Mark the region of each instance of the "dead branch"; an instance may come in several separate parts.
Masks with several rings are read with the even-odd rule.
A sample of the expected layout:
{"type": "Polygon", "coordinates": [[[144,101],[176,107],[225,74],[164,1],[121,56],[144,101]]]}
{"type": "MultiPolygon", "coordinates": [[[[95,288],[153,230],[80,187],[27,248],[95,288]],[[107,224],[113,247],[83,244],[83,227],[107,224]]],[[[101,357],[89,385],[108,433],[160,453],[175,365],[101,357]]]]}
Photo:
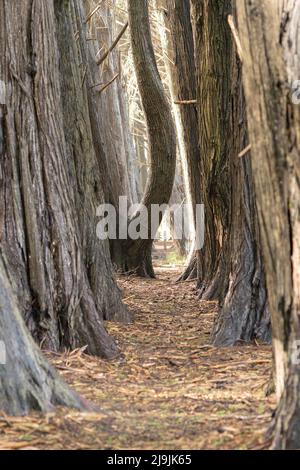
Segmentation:
{"type": "Polygon", "coordinates": [[[197,104],[197,100],[193,99],[195,100],[182,100],[174,101],[174,104],[181,105],[190,105],[197,104]]]}
{"type": "Polygon", "coordinates": [[[101,65],[108,56],[114,49],[126,31],[128,27],[129,23],[127,22],[122,29],[119,34],[114,41],[110,47],[103,56],[98,59],[96,63],[98,64],[96,65],[101,65]]]}
{"type": "Polygon", "coordinates": [[[237,29],[235,25],[234,19],[232,15],[228,15],[228,23],[232,32],[236,45],[238,54],[241,61],[242,63],[243,61],[243,52],[237,29]]]}
{"type": "Polygon", "coordinates": [[[249,144],[244,150],[239,153],[238,157],[241,158],[247,154],[251,149],[251,145],[249,144]]]}

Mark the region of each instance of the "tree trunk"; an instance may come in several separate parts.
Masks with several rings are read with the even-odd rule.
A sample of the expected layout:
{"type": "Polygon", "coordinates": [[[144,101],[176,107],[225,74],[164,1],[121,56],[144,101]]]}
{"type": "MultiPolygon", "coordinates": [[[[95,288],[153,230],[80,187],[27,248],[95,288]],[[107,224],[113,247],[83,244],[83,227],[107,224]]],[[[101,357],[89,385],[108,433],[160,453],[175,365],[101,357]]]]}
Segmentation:
{"type": "Polygon", "coordinates": [[[8,270],[0,253],[0,340],[2,344],[2,365],[0,362],[0,410],[9,415],[21,415],[28,414],[31,410],[46,412],[53,410],[54,406],[68,406],[83,410],[92,409],[87,402],[82,399],[63,382],[55,371],[48,363],[34,343],[30,334],[26,328],[18,307],[13,291],[8,279],[8,270]]]}
{"type": "Polygon", "coordinates": [[[76,52],[76,40],[71,27],[71,13],[74,7],[74,3],[42,0],[38,2],[26,0],[22,2],[3,1],[0,5],[0,42],[1,80],[6,84],[7,98],[4,117],[2,121],[4,140],[1,158],[0,214],[1,248],[7,257],[10,276],[16,285],[21,311],[35,339],[46,348],[57,350],[64,347],[72,348],[88,345],[88,353],[109,357],[117,354],[116,346],[104,328],[102,320],[107,314],[104,309],[114,307],[114,311],[124,312],[119,292],[112,277],[112,271],[107,248],[100,241],[96,241],[95,207],[103,201],[102,188],[99,184],[100,170],[94,153],[86,94],[81,75],[78,71],[79,58],[76,52]]]}
{"type": "MultiPolygon", "coordinates": [[[[163,11],[166,25],[171,33],[166,33],[170,38],[171,47],[169,61],[172,72],[172,79],[171,83],[172,91],[172,97],[174,101],[183,101],[196,99],[196,75],[194,43],[190,12],[190,2],[183,0],[166,0],[167,11],[163,11]]],[[[193,207],[194,225],[196,227],[196,205],[202,203],[201,176],[201,167],[199,146],[197,105],[175,104],[175,112],[177,117],[179,132],[179,138],[183,139],[181,143],[183,158],[186,162],[188,177],[188,186],[191,197],[191,203],[193,207]]],[[[185,280],[197,277],[197,267],[200,254],[198,249],[191,254],[187,269],[182,274],[179,280],[185,280]]]]}
{"type": "Polygon", "coordinates": [[[77,24],[82,37],[81,48],[84,48],[86,57],[83,66],[88,66],[88,72],[90,76],[90,87],[88,91],[89,96],[94,105],[90,107],[94,129],[95,146],[97,150],[97,155],[105,170],[103,174],[103,186],[105,194],[105,202],[111,203],[118,211],[118,196],[128,196],[129,202],[135,201],[136,195],[136,188],[131,184],[127,164],[134,156],[134,150],[132,138],[129,128],[128,116],[125,109],[125,97],[121,82],[121,71],[118,49],[114,48],[100,65],[96,64],[106,52],[107,48],[111,46],[119,31],[114,32],[114,24],[111,6],[104,2],[100,5],[97,13],[90,19],[86,26],[85,19],[92,10],[100,3],[95,0],[85,0],[78,3],[78,11],[77,24]],[[112,83],[101,93],[101,88],[119,73],[116,80],[112,83]],[[86,8],[80,7],[82,2],[86,8]],[[86,41],[87,37],[94,40],[86,41]]]}
{"type": "MultiPolygon", "coordinates": [[[[94,61],[94,56],[90,46],[91,42],[86,40],[88,36],[85,21],[86,16],[81,1],[75,0],[69,4],[67,10],[62,2],[57,1],[56,6],[57,31],[60,54],[60,77],[62,92],[65,133],[70,157],[68,161],[74,163],[71,171],[77,184],[76,205],[78,209],[81,234],[86,266],[90,283],[98,310],[105,320],[130,321],[131,317],[124,305],[120,301],[120,294],[113,278],[113,270],[110,259],[109,243],[97,240],[95,215],[98,204],[111,201],[104,190],[112,184],[117,185],[119,178],[106,170],[114,168],[114,164],[122,171],[126,180],[126,160],[123,167],[116,159],[116,155],[124,160],[125,156],[119,155],[119,148],[126,149],[122,142],[117,142],[117,147],[111,154],[107,154],[107,149],[101,147],[100,142],[102,135],[107,141],[109,135],[112,141],[116,141],[111,134],[120,134],[120,117],[117,111],[115,121],[102,103],[98,91],[92,86],[100,80],[99,70],[94,61]],[[70,57],[75,57],[80,67],[74,67],[71,74],[69,69],[70,57]],[[74,41],[65,42],[65,36],[66,30],[70,38],[78,33],[77,47],[74,41]],[[110,163],[102,163],[110,155],[110,163]],[[106,125],[102,117],[106,115],[106,125]],[[105,125],[110,132],[104,130],[105,125]]],[[[119,98],[118,93],[115,89],[108,103],[116,102],[115,106],[119,109],[119,98]]],[[[123,187],[124,192],[128,190],[127,185],[118,184],[123,187]]]]}
{"type": "Polygon", "coordinates": [[[249,133],[252,149],[252,162],[263,248],[269,301],[272,318],[273,337],[275,360],[277,397],[280,401],[276,416],[275,437],[273,447],[283,449],[300,448],[300,430],[299,426],[300,412],[300,371],[297,348],[300,337],[299,323],[300,307],[300,272],[299,268],[300,250],[300,159],[299,151],[300,121],[299,108],[290,102],[290,81],[300,78],[299,55],[300,47],[298,31],[300,18],[299,3],[294,1],[241,0],[237,2],[238,19],[243,55],[243,77],[247,102],[249,133]]]}
{"type": "MultiPolygon", "coordinates": [[[[142,201],[148,212],[148,239],[127,240],[124,244],[123,270],[137,273],[138,275],[154,277],[151,255],[153,240],[151,233],[151,221],[152,205],[168,204],[171,196],[175,174],[176,160],[176,139],[170,107],[164,93],[163,86],[157,68],[151,37],[148,10],[148,0],[128,0],[128,9],[133,55],[139,89],[148,127],[150,154],[150,169],[145,190],[142,201]]],[[[152,227],[153,232],[158,228],[162,218],[161,216],[157,227],[152,227]]]]}
{"type": "Polygon", "coordinates": [[[265,342],[271,342],[271,331],[270,316],[267,304],[267,296],[263,263],[261,254],[260,237],[251,165],[251,156],[250,152],[239,159],[238,154],[248,146],[246,109],[242,82],[241,65],[236,53],[232,60],[232,126],[230,134],[231,151],[228,157],[232,159],[231,172],[231,182],[232,186],[231,197],[231,216],[229,228],[229,249],[226,261],[228,265],[228,283],[223,296],[219,300],[219,312],[215,322],[212,334],[212,340],[215,346],[227,346],[232,345],[239,341],[249,342],[255,339],[265,342]]]}
{"type": "Polygon", "coordinates": [[[228,251],[230,214],[231,206],[231,184],[230,180],[231,162],[229,157],[231,150],[229,141],[231,122],[231,100],[232,56],[233,52],[231,34],[227,21],[227,16],[232,12],[231,0],[221,0],[217,2],[212,2],[208,0],[192,0],[192,16],[194,29],[197,85],[197,102],[199,130],[199,141],[201,160],[201,178],[202,200],[205,206],[205,243],[201,253],[199,268],[199,293],[203,299],[217,299],[222,296],[226,287],[227,272],[226,259],[228,251]]]}
{"type": "Polygon", "coordinates": [[[255,338],[265,341],[270,341],[270,320],[266,305],[266,294],[264,276],[260,253],[259,235],[250,162],[250,156],[237,157],[247,145],[247,126],[240,65],[228,23],[228,14],[234,14],[231,0],[212,2],[204,1],[193,1],[193,14],[196,40],[198,45],[196,59],[198,74],[198,104],[200,145],[203,194],[206,222],[205,244],[200,257],[199,283],[202,283],[200,294],[204,299],[219,299],[219,311],[212,334],[212,339],[215,345],[224,346],[232,345],[238,341],[250,341],[255,338]]]}

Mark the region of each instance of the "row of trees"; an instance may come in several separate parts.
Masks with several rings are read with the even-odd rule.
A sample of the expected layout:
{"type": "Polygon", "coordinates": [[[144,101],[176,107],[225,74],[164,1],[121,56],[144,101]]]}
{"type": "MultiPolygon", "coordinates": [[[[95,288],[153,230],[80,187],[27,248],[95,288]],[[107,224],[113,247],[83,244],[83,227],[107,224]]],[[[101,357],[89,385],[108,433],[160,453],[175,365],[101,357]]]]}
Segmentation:
{"type": "MultiPolygon", "coordinates": [[[[160,0],[155,3],[168,34],[162,37],[162,49],[169,48],[170,71],[169,78],[170,96],[181,104],[170,105],[159,74],[151,38],[148,0],[128,0],[128,15],[132,51],[140,94],[148,128],[150,168],[142,201],[146,206],[167,203],[171,197],[176,165],[176,129],[184,149],[189,178],[190,195],[193,205],[205,203],[206,237],[204,248],[193,253],[188,267],[180,279],[197,278],[199,296],[204,299],[217,299],[220,307],[211,338],[217,346],[256,339],[270,341],[272,328],[275,370],[274,376],[279,404],[276,418],[274,446],[281,448],[300,447],[299,366],[291,357],[299,332],[300,239],[299,110],[290,100],[290,84],[300,72],[298,59],[300,8],[295,1],[241,0],[160,0]]],[[[130,136],[125,92],[113,78],[117,65],[114,58],[106,68],[98,51],[104,39],[100,28],[93,28],[92,20],[97,11],[97,2],[90,0],[26,0],[22,1],[0,0],[0,80],[6,85],[6,102],[0,106],[1,195],[0,334],[7,344],[7,364],[0,367],[0,408],[9,413],[17,414],[61,404],[82,408],[90,406],[69,390],[47,363],[30,336],[40,345],[53,350],[88,346],[88,353],[110,358],[118,354],[118,349],[104,328],[103,319],[130,322],[130,314],[122,303],[120,293],[114,279],[112,262],[123,271],[154,277],[151,259],[152,239],[103,242],[96,238],[94,221],[97,207],[104,200],[117,206],[118,196],[127,194],[136,203],[139,191],[133,166],[133,141],[130,136]],[[102,91],[110,83],[108,93],[102,91]]],[[[108,9],[105,24],[113,24],[108,9]]],[[[114,42],[110,33],[107,41],[114,42]]]]}

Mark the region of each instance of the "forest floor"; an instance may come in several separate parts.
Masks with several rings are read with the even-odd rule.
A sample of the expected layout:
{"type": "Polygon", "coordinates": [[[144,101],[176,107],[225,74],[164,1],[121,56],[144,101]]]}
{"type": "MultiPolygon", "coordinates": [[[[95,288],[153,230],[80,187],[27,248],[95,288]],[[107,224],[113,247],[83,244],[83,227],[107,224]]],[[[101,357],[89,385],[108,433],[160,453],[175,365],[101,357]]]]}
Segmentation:
{"type": "Polygon", "coordinates": [[[270,376],[271,362],[271,347],[256,344],[217,349],[208,344],[217,304],[198,300],[193,289],[194,283],[174,283],[179,271],[169,266],[161,266],[156,268],[157,280],[143,280],[132,277],[120,277],[119,284],[123,291],[124,300],[134,314],[135,323],[128,325],[107,322],[107,328],[117,341],[122,353],[119,358],[110,362],[87,356],[81,349],[60,355],[47,353],[48,357],[68,382],[85,397],[99,406],[100,413],[83,413],[63,409],[45,416],[35,413],[28,417],[14,418],[0,415],[0,449],[171,449],[254,449],[267,448],[269,444],[266,434],[275,404],[274,396],[265,397],[266,385],[270,376]]]}

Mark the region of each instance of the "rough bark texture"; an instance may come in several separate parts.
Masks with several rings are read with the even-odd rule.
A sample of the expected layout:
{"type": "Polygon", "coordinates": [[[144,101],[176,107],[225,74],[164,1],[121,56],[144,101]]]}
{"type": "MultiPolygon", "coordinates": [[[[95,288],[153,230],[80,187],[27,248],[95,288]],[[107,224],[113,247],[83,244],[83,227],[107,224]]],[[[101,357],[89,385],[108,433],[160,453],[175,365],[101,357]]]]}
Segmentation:
{"type": "Polygon", "coordinates": [[[23,415],[28,413],[32,410],[46,412],[53,410],[54,406],[68,406],[80,409],[91,409],[90,405],[69,388],[59,377],[55,371],[48,363],[34,343],[32,338],[24,323],[18,307],[16,298],[13,293],[13,289],[8,279],[8,270],[0,253],[0,340],[4,342],[6,350],[6,364],[0,364],[0,410],[9,415],[23,415]]]}
{"type": "Polygon", "coordinates": [[[200,255],[199,281],[202,285],[199,293],[204,299],[219,299],[219,314],[216,320],[212,334],[212,339],[215,345],[231,345],[238,341],[250,341],[255,338],[265,341],[270,341],[270,319],[266,306],[266,294],[264,276],[260,253],[259,234],[249,153],[242,158],[238,158],[239,153],[247,146],[247,126],[241,76],[241,68],[227,20],[229,14],[234,14],[231,0],[227,1],[211,2],[204,0],[193,2],[193,10],[197,50],[196,59],[198,74],[199,142],[201,156],[201,172],[206,221],[205,245],[200,255]]]}
{"type": "MultiPolygon", "coordinates": [[[[187,156],[190,141],[185,131],[190,131],[190,127],[184,128],[181,117],[180,107],[174,103],[178,99],[178,95],[175,85],[174,77],[178,72],[178,65],[175,61],[173,42],[171,38],[172,29],[170,23],[167,11],[167,0],[156,0],[155,6],[158,20],[157,27],[159,34],[161,48],[164,60],[164,68],[167,78],[165,88],[171,102],[171,108],[176,130],[177,146],[177,160],[173,191],[170,200],[170,205],[177,204],[188,204],[188,208],[185,212],[185,218],[184,222],[185,230],[183,233],[181,224],[176,227],[176,219],[171,215],[170,222],[170,229],[180,256],[185,257],[189,254],[191,244],[194,231],[194,225],[193,206],[191,198],[191,194],[189,178],[187,156]],[[178,234],[181,235],[179,239],[178,234]]],[[[191,22],[189,23],[192,40],[192,33],[191,22]]],[[[198,143],[196,138],[196,147],[198,150],[198,143]]],[[[193,70],[189,70],[191,76],[193,70]]],[[[195,73],[194,75],[194,84],[195,82],[195,73]]],[[[195,128],[197,131],[197,122],[195,128]]]]}
{"type": "MultiPolygon", "coordinates": [[[[124,115],[124,97],[120,88],[119,77],[102,92],[102,87],[120,72],[117,62],[116,49],[112,51],[101,65],[96,64],[101,49],[101,56],[105,52],[104,44],[108,47],[112,44],[112,18],[109,6],[104,3],[99,11],[99,16],[92,16],[87,25],[85,20],[89,13],[96,6],[94,1],[86,0],[83,2],[75,1],[74,25],[79,37],[79,44],[81,59],[82,80],[86,86],[89,111],[93,141],[100,172],[100,176],[97,183],[104,193],[104,202],[111,204],[115,207],[118,220],[119,196],[127,196],[129,204],[131,200],[131,193],[126,160],[129,150],[129,127],[127,128],[127,120],[122,121],[121,110],[124,115]],[[95,38],[92,42],[86,38],[95,38]]],[[[110,251],[113,262],[117,265],[121,254],[121,248],[118,240],[110,240],[110,251]]]]}
{"type": "Polygon", "coordinates": [[[300,368],[292,353],[295,347],[294,341],[300,338],[299,322],[300,308],[300,272],[299,268],[300,250],[300,165],[299,145],[300,127],[299,109],[290,102],[289,78],[299,78],[299,36],[296,32],[299,28],[300,14],[299,5],[296,1],[238,0],[237,5],[239,28],[242,45],[244,63],[243,75],[247,104],[250,141],[252,145],[252,161],[266,273],[269,300],[272,319],[276,373],[277,396],[280,401],[276,418],[274,448],[300,448],[300,368]]]}
{"type": "MultiPolygon", "coordinates": [[[[166,0],[167,11],[163,13],[165,17],[165,22],[170,31],[170,66],[172,69],[172,80],[171,85],[173,93],[173,101],[183,101],[196,99],[196,73],[193,32],[192,28],[190,12],[190,2],[183,0],[166,0]]],[[[177,126],[181,147],[183,147],[181,153],[186,161],[189,185],[188,186],[191,197],[191,203],[194,209],[194,225],[196,225],[196,204],[202,204],[201,177],[201,169],[200,154],[198,142],[198,118],[196,105],[179,105],[175,104],[175,115],[178,122],[177,126]]],[[[180,281],[197,277],[197,262],[201,253],[197,250],[191,254],[189,263],[187,268],[180,278],[180,281]]]]}
{"type": "Polygon", "coordinates": [[[123,311],[118,290],[113,280],[108,251],[100,241],[95,242],[96,234],[95,206],[103,201],[101,185],[97,190],[99,170],[94,152],[85,89],[78,71],[79,57],[76,53],[75,37],[70,22],[75,3],[42,0],[36,1],[25,0],[20,2],[3,1],[0,5],[0,40],[1,79],[6,83],[8,92],[4,118],[2,122],[4,141],[1,158],[0,215],[1,247],[7,258],[10,275],[16,285],[21,311],[35,339],[45,347],[56,350],[65,347],[73,348],[87,344],[89,353],[110,357],[117,353],[117,348],[105,330],[102,321],[107,314],[106,308],[123,311]]]}
{"type": "Polygon", "coordinates": [[[162,82],[158,72],[152,44],[148,12],[148,0],[128,0],[128,8],[132,48],[139,89],[147,123],[149,139],[150,168],[145,191],[141,202],[148,209],[148,220],[149,234],[148,239],[128,240],[124,245],[123,270],[136,273],[142,276],[154,276],[151,258],[151,252],[153,240],[150,233],[151,225],[151,204],[167,204],[171,196],[175,174],[176,160],[176,139],[170,107],[164,93],[162,82]]]}
{"type": "MultiPolygon", "coordinates": [[[[106,194],[106,190],[110,187],[110,183],[117,187],[119,176],[114,175],[112,169],[116,167],[123,170],[126,179],[126,168],[120,166],[116,158],[119,154],[118,148],[109,154],[100,144],[101,135],[105,134],[105,141],[108,140],[107,132],[112,141],[119,141],[110,134],[114,132],[120,135],[120,117],[117,111],[115,121],[103,105],[98,92],[93,86],[100,77],[99,71],[94,62],[94,56],[91,49],[91,42],[86,40],[88,36],[85,21],[86,16],[81,1],[75,0],[69,4],[67,11],[61,2],[57,1],[56,9],[58,44],[60,52],[60,80],[62,91],[65,133],[69,154],[70,170],[74,177],[74,185],[77,184],[76,198],[76,206],[79,210],[79,219],[83,248],[89,279],[98,310],[106,320],[130,321],[130,314],[120,300],[120,296],[113,277],[108,243],[99,241],[96,236],[95,228],[96,224],[95,216],[98,205],[105,202],[111,202],[110,196],[106,194]],[[79,35],[76,47],[74,41],[65,41],[66,31],[69,37],[73,37],[77,31],[79,35]],[[70,57],[77,58],[70,72],[70,57]],[[106,124],[102,116],[106,116],[106,124]],[[90,116],[91,126],[87,117],[90,116]],[[105,132],[105,127],[110,130],[105,132]]],[[[119,104],[118,91],[115,91],[110,99],[118,108],[119,104]]],[[[118,147],[127,148],[123,143],[118,142],[118,147]]]]}
{"type": "Polygon", "coordinates": [[[217,299],[221,297],[224,291],[224,283],[227,277],[226,255],[228,251],[230,212],[231,188],[230,179],[231,161],[229,157],[231,151],[230,144],[231,120],[232,116],[231,109],[232,47],[231,33],[227,23],[227,17],[232,11],[230,0],[221,0],[217,2],[212,2],[208,0],[192,0],[192,13],[195,43],[196,59],[197,90],[199,134],[199,143],[201,159],[201,178],[202,200],[205,206],[205,243],[201,253],[200,262],[198,268],[200,294],[203,299],[217,299]]]}
{"type": "Polygon", "coordinates": [[[261,254],[260,237],[251,165],[251,157],[250,153],[241,158],[237,156],[248,144],[245,103],[242,84],[240,63],[236,55],[233,59],[232,90],[232,103],[233,115],[231,136],[232,142],[232,158],[231,175],[232,187],[231,216],[229,230],[229,249],[227,263],[229,267],[229,276],[227,286],[219,303],[219,313],[216,319],[212,335],[213,343],[218,346],[228,346],[240,341],[248,342],[255,339],[265,342],[271,342],[271,331],[270,316],[267,304],[267,296],[263,263],[261,254]]]}

